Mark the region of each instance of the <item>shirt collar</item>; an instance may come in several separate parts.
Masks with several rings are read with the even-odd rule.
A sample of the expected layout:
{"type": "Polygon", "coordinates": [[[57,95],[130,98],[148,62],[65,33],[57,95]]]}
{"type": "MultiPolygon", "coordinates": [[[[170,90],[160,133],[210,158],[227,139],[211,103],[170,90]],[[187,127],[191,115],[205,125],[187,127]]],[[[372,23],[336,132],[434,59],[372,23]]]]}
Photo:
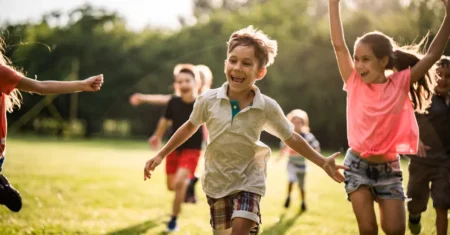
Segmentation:
{"type": "MultiPolygon", "coordinates": [[[[264,109],[265,103],[263,96],[260,91],[258,87],[254,85],[252,88],[255,94],[251,108],[264,109]]],[[[229,98],[227,95],[228,86],[228,82],[225,82],[219,89],[217,96],[218,99],[224,99],[229,100],[229,98]]]]}

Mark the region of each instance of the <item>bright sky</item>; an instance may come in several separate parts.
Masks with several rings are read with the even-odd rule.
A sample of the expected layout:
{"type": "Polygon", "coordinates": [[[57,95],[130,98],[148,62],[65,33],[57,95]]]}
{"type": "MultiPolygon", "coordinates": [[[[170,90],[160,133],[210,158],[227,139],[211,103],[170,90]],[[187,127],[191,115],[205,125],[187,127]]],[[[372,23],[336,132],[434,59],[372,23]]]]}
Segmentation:
{"type": "Polygon", "coordinates": [[[100,7],[117,12],[126,19],[127,26],[132,29],[137,30],[141,29],[147,25],[175,28],[180,27],[176,16],[180,15],[188,17],[192,15],[192,0],[0,0],[0,7],[1,11],[0,18],[0,22],[8,21],[12,23],[21,22],[26,20],[30,20],[34,21],[39,20],[44,13],[48,13],[54,10],[59,10],[66,12],[76,7],[89,2],[91,5],[100,7]]]}

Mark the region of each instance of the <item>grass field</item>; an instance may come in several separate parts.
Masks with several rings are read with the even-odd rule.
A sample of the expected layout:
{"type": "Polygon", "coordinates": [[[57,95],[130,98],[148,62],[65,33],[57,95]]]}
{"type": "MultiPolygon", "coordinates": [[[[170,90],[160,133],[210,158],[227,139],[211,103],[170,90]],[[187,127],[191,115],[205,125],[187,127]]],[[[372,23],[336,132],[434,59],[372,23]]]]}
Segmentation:
{"type": "MultiPolygon", "coordinates": [[[[8,139],[7,156],[3,172],[21,193],[23,198],[23,209],[18,213],[11,213],[5,206],[0,207],[0,234],[108,234],[112,235],[127,234],[164,234],[169,216],[173,194],[166,190],[164,168],[157,169],[151,181],[143,182],[143,168],[145,161],[153,155],[144,141],[95,140],[89,141],[69,141],[45,138],[15,136],[8,139]]],[[[317,167],[312,167],[306,179],[308,211],[299,215],[299,204],[298,191],[295,190],[291,208],[284,210],[283,205],[286,193],[286,160],[274,161],[273,157],[269,164],[267,193],[261,202],[263,235],[282,234],[307,234],[322,235],[357,234],[357,226],[351,208],[351,204],[346,201],[343,185],[336,184],[317,167]]],[[[185,205],[179,220],[180,230],[175,234],[211,234],[209,222],[209,212],[205,197],[198,183],[197,188],[199,199],[198,205],[185,205]]],[[[434,223],[434,211],[430,210],[423,215],[424,234],[435,234],[434,223]]],[[[405,184],[409,174],[404,173],[405,184]]],[[[407,161],[402,165],[405,173],[407,161]]]]}

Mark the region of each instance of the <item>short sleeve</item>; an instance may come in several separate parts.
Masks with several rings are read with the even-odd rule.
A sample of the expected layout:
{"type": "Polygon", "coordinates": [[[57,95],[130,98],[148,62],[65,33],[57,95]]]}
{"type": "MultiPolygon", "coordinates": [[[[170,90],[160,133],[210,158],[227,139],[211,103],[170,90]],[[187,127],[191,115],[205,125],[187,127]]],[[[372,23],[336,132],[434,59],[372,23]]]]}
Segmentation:
{"type": "Polygon", "coordinates": [[[349,89],[349,88],[353,87],[358,76],[358,74],[354,68],[351,74],[345,83],[344,82],[343,89],[344,91],[348,91],[349,89]]]}
{"type": "Polygon", "coordinates": [[[398,89],[404,92],[408,93],[410,88],[411,76],[411,72],[410,68],[409,68],[402,70],[391,75],[392,77],[392,81],[398,89]]]}
{"type": "Polygon", "coordinates": [[[205,96],[201,95],[199,96],[198,96],[194,104],[194,106],[189,119],[192,124],[198,127],[199,126],[203,124],[206,120],[206,116],[205,114],[207,110],[205,110],[207,100],[205,96]]]}
{"type": "Polygon", "coordinates": [[[0,91],[8,95],[14,90],[19,82],[22,78],[22,76],[12,69],[6,66],[0,65],[0,91]]]}
{"type": "Polygon", "coordinates": [[[271,99],[266,99],[266,104],[265,111],[267,112],[266,117],[266,121],[264,125],[264,130],[273,135],[284,141],[290,138],[294,131],[294,127],[292,123],[287,119],[277,102],[271,99]]]}

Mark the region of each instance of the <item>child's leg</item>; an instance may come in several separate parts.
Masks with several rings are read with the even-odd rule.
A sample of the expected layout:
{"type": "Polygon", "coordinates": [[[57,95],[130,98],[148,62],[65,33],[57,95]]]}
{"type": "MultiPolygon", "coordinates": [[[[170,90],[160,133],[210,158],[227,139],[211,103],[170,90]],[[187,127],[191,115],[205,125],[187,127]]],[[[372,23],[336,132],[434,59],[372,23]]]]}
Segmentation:
{"type": "Polygon", "coordinates": [[[368,177],[367,172],[368,163],[364,161],[352,153],[349,148],[343,164],[351,169],[344,171],[345,181],[345,189],[348,196],[348,200],[351,201],[354,213],[356,217],[360,234],[377,234],[378,229],[374,207],[374,195],[372,189],[368,185],[372,184],[372,180],[368,177]]]}
{"type": "Polygon", "coordinates": [[[380,209],[380,218],[381,226],[384,232],[388,235],[404,235],[405,233],[406,226],[405,209],[403,200],[391,199],[379,199],[378,201],[380,209]]]}
{"type": "Polygon", "coordinates": [[[448,220],[447,216],[448,210],[446,209],[439,208],[435,208],[436,210],[436,227],[437,235],[446,235],[448,230],[448,220]]]}
{"type": "Polygon", "coordinates": [[[433,206],[436,211],[436,227],[437,235],[447,234],[448,226],[448,222],[447,213],[450,208],[450,169],[447,167],[433,167],[433,175],[431,181],[431,197],[433,201],[433,206]]]}
{"type": "Polygon", "coordinates": [[[179,168],[175,176],[174,183],[175,199],[174,197],[173,205],[172,216],[176,216],[180,213],[181,209],[181,205],[184,201],[187,185],[188,187],[188,177],[190,173],[190,170],[185,168],[179,168]]]}
{"type": "Polygon", "coordinates": [[[232,235],[246,235],[250,234],[250,230],[255,226],[255,222],[252,220],[244,218],[242,218],[236,217],[238,218],[234,218],[232,222],[232,235]]]}
{"type": "Polygon", "coordinates": [[[299,186],[301,199],[303,203],[305,200],[305,172],[300,172],[298,173],[297,174],[297,181],[299,186]]]}
{"type": "MultiPolygon", "coordinates": [[[[14,212],[17,212],[21,210],[22,204],[22,200],[19,192],[10,184],[8,180],[4,175],[0,174],[0,204],[6,205],[5,206],[9,209],[14,212]]],[[[3,165],[5,157],[0,155],[0,172],[1,172],[3,165]]]]}
{"type": "Polygon", "coordinates": [[[297,170],[295,166],[290,162],[289,161],[287,166],[288,178],[288,182],[287,193],[287,197],[285,202],[284,207],[287,208],[290,206],[290,196],[292,191],[293,183],[297,181],[297,175],[296,177],[297,170]]]}
{"type": "Polygon", "coordinates": [[[380,209],[380,218],[381,226],[384,232],[389,235],[392,234],[405,234],[406,227],[405,210],[405,199],[406,199],[402,183],[402,171],[400,167],[400,161],[398,158],[397,160],[385,163],[382,165],[377,164],[375,178],[376,183],[373,186],[380,209]]]}
{"type": "Polygon", "coordinates": [[[260,202],[261,196],[257,194],[249,192],[242,191],[233,196],[233,203],[232,226],[232,235],[249,235],[247,234],[256,235],[259,230],[259,225],[261,222],[260,206],[260,202]]]}
{"type": "Polygon", "coordinates": [[[365,186],[361,186],[355,191],[348,196],[351,201],[354,213],[356,217],[360,234],[365,235],[378,234],[378,228],[376,220],[376,217],[374,209],[374,197],[369,187],[365,186]]]}
{"type": "Polygon", "coordinates": [[[176,173],[178,168],[179,162],[179,152],[177,151],[173,151],[173,152],[169,154],[166,158],[166,167],[167,183],[167,187],[169,191],[174,191],[174,181],[176,173]]]}
{"type": "Polygon", "coordinates": [[[174,184],[175,174],[167,174],[166,176],[167,189],[170,191],[174,191],[174,184]]]}

